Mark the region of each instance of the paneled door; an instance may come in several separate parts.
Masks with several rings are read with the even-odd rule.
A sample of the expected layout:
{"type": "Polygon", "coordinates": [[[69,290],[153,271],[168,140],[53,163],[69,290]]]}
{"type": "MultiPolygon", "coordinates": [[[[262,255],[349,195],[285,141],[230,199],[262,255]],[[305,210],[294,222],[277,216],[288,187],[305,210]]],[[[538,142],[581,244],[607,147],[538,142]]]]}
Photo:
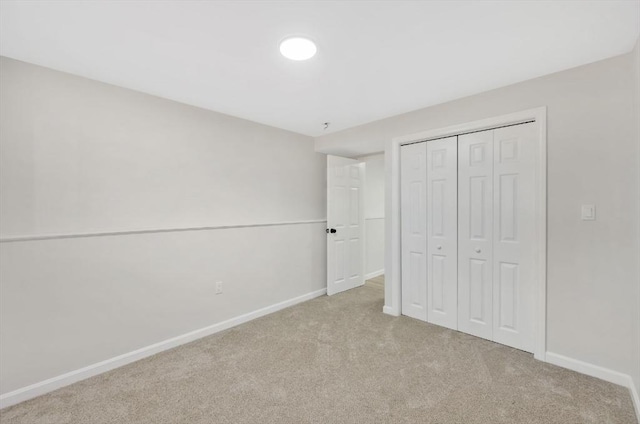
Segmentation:
{"type": "Polygon", "coordinates": [[[458,275],[458,326],[459,330],[491,341],[493,337],[493,277],[492,266],[493,234],[493,144],[494,130],[458,136],[458,203],[459,207],[458,218],[458,260],[459,264],[458,275]]]}
{"type": "Polygon", "coordinates": [[[335,156],[327,155],[327,294],[332,295],[364,284],[364,229],[363,192],[365,173],[365,163],[356,160],[335,156]]]}
{"type": "Polygon", "coordinates": [[[493,341],[533,353],[534,308],[537,255],[536,205],[535,201],[536,185],[536,161],[538,144],[537,123],[530,123],[494,129],[493,216],[493,341]]]}
{"type": "Polygon", "coordinates": [[[427,174],[426,167],[427,145],[425,142],[402,146],[400,150],[401,158],[401,256],[401,284],[402,314],[425,321],[427,321],[427,282],[426,278],[427,250],[426,218],[427,174]]]}
{"type": "Polygon", "coordinates": [[[535,215],[537,128],[535,123],[528,123],[459,136],[459,279],[458,283],[459,299],[459,327],[461,331],[529,352],[533,352],[535,289],[537,256],[536,245],[536,219],[535,215]]]}
{"type": "Polygon", "coordinates": [[[458,270],[457,261],[457,215],[458,211],[457,202],[457,136],[427,142],[427,260],[427,304],[428,308],[427,321],[439,325],[453,329],[457,329],[457,304],[458,300],[457,277],[458,270]]]}
{"type": "Polygon", "coordinates": [[[538,124],[531,122],[401,146],[401,160],[402,310],[403,314],[530,352],[534,350],[534,315],[539,258],[539,234],[536,197],[540,190],[537,162],[539,145],[538,124]]]}

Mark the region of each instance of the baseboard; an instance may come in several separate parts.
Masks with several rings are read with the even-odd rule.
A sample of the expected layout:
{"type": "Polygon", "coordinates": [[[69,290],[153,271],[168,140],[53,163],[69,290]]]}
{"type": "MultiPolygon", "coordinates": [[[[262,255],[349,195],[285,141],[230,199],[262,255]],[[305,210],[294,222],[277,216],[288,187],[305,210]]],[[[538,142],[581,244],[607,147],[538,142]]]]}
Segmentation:
{"type": "Polygon", "coordinates": [[[383,313],[393,316],[400,316],[400,313],[391,307],[389,306],[384,306],[383,309],[383,313]]]}
{"type": "Polygon", "coordinates": [[[599,366],[550,352],[546,352],[546,362],[606,381],[628,388],[632,399],[637,417],[640,421],[640,399],[638,393],[638,389],[635,385],[632,377],[626,374],[599,366]]]}
{"type": "Polygon", "coordinates": [[[365,280],[368,280],[379,276],[384,275],[384,269],[382,269],[366,274],[365,275],[365,280]]]}
{"type": "Polygon", "coordinates": [[[252,320],[278,311],[288,307],[326,294],[326,289],[322,289],[272,305],[249,313],[166,340],[119,356],[108,359],[92,365],[15,390],[5,394],[0,395],[0,409],[19,403],[80,381],[103,373],[164,351],[228,329],[252,320]]]}
{"type": "Polygon", "coordinates": [[[602,367],[554,353],[550,352],[546,352],[546,362],[584,374],[594,377],[619,385],[629,387],[629,382],[630,376],[625,374],[602,367]]]}
{"type": "Polygon", "coordinates": [[[630,393],[634,404],[636,415],[638,422],[640,422],[640,401],[639,388],[631,381],[630,393]]]}

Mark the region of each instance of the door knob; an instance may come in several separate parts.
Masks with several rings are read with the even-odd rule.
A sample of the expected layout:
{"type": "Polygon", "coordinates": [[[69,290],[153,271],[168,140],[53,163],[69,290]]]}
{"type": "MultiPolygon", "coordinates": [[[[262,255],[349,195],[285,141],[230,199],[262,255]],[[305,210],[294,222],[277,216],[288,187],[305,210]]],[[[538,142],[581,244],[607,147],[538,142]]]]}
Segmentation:
{"type": "Polygon", "coordinates": [[[329,229],[328,227],[326,230],[327,235],[329,233],[333,234],[337,232],[337,230],[333,228],[329,229]]]}
{"type": "Polygon", "coordinates": [[[437,247],[437,250],[441,250],[442,248],[441,244],[440,246],[439,244],[437,247]]]}
{"type": "Polygon", "coordinates": [[[476,248],[475,251],[477,253],[481,253],[481,249],[480,248],[476,248]]]}

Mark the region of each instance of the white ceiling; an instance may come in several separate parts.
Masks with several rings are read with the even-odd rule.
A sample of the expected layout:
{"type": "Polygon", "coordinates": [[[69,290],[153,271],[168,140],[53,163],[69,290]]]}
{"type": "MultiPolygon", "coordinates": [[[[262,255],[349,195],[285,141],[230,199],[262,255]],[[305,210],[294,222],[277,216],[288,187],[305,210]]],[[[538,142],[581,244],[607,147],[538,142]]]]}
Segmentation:
{"type": "Polygon", "coordinates": [[[624,53],[631,50],[639,35],[640,2],[636,1],[294,1],[54,1],[0,1],[0,51],[2,55],[313,136],[320,135],[624,53]],[[306,62],[292,62],[279,55],[278,43],[289,35],[307,35],[318,44],[318,55],[306,62]],[[331,121],[331,127],[324,132],[322,122],[331,121]]]}

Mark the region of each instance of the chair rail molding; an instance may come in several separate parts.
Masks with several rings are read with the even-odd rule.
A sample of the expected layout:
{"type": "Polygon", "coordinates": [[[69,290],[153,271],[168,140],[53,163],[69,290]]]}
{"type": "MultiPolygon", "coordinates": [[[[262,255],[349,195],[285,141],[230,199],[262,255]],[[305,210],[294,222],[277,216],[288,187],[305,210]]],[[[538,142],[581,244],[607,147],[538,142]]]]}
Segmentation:
{"type": "Polygon", "coordinates": [[[77,233],[51,234],[1,237],[0,243],[5,243],[48,240],[113,236],[121,236],[143,234],[175,232],[200,231],[220,230],[224,229],[247,228],[261,227],[282,226],[311,224],[326,223],[326,218],[321,219],[289,221],[262,223],[233,224],[223,225],[184,227],[155,228],[114,231],[77,233]]]}

